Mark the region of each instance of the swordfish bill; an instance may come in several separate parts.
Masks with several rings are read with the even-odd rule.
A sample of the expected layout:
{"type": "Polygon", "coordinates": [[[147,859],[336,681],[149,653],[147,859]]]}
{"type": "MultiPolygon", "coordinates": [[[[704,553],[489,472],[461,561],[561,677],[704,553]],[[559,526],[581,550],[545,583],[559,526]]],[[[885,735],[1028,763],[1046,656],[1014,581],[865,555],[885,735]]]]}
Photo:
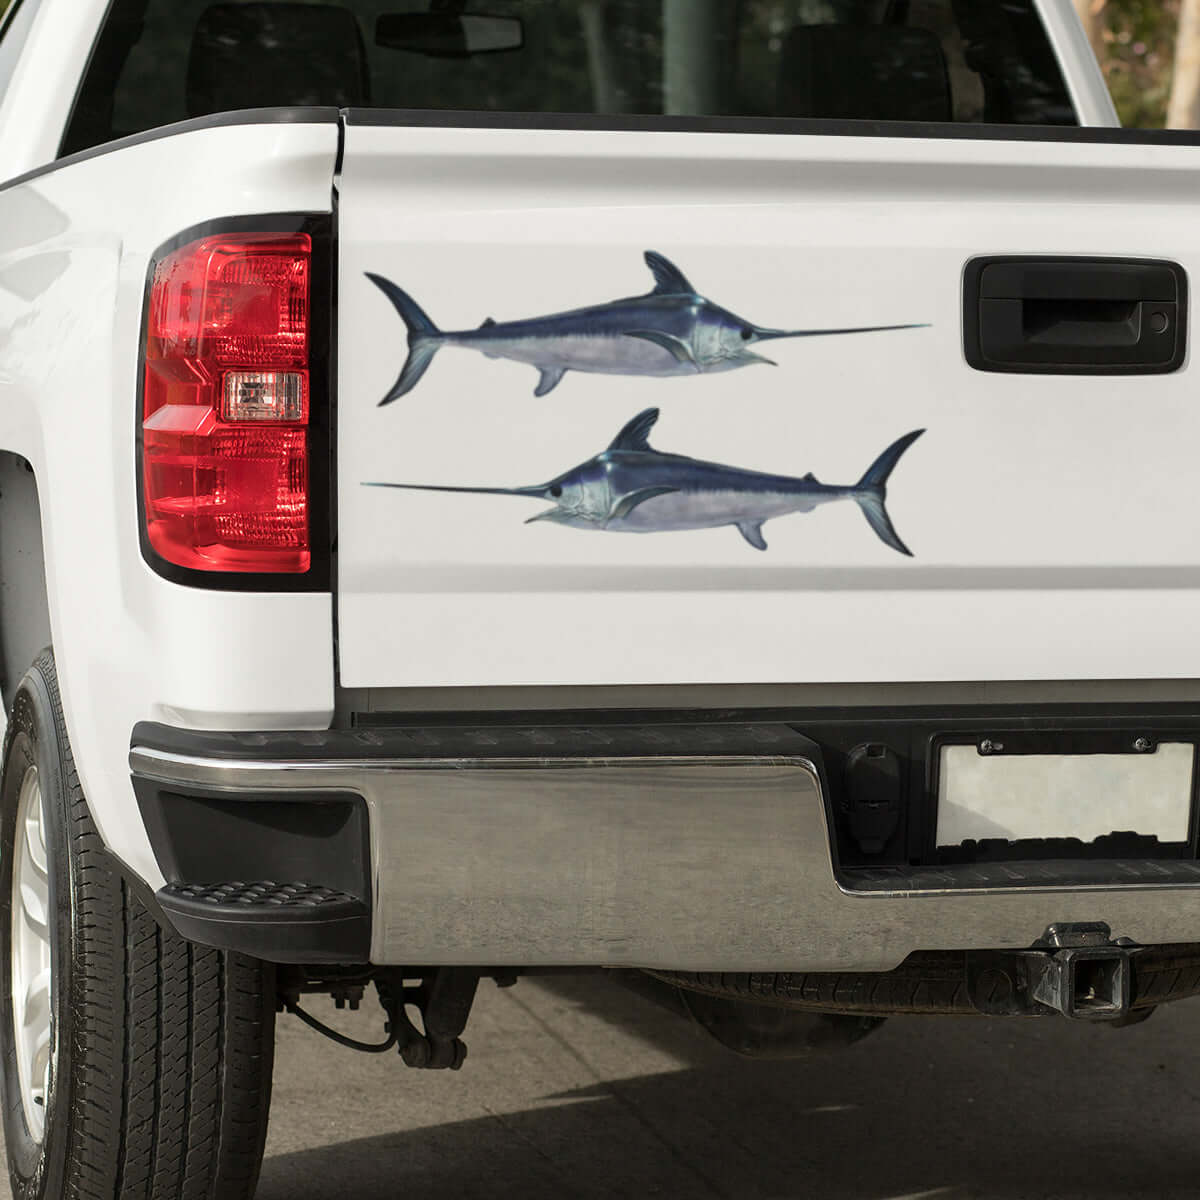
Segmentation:
{"type": "Polygon", "coordinates": [[[441,348],[455,347],[479,351],[489,358],[500,358],[530,365],[540,373],[534,395],[542,397],[554,390],[568,371],[616,375],[667,377],[721,372],[761,363],[775,365],[750,347],[774,340],[882,332],[926,327],[910,324],[784,331],[755,325],[701,296],[676,266],[654,250],[644,256],[657,286],[648,294],[551,315],[505,322],[488,319],[476,330],[441,331],[410,295],[388,279],[370,272],[367,276],[391,301],[408,330],[408,357],[397,380],[380,404],[388,405],[414,389],[441,348]]]}
{"type": "Polygon", "coordinates": [[[812,473],[799,477],[768,474],[658,451],[649,446],[648,436],[659,416],[659,409],[647,409],[627,423],[606,450],[547,483],[522,487],[469,487],[417,484],[367,483],[363,486],[432,492],[529,498],[549,502],[554,506],[528,519],[527,523],[547,521],[579,529],[613,532],[652,533],[734,526],[749,545],[762,552],[768,548],[762,529],[765,521],[794,513],[807,513],[826,503],[847,500],[855,502],[882,543],[906,557],[912,555],[894,527],[886,507],[887,487],[891,474],[906,451],[925,431],[918,429],[896,440],[875,460],[856,484],[842,486],[823,484],[812,473]]]}

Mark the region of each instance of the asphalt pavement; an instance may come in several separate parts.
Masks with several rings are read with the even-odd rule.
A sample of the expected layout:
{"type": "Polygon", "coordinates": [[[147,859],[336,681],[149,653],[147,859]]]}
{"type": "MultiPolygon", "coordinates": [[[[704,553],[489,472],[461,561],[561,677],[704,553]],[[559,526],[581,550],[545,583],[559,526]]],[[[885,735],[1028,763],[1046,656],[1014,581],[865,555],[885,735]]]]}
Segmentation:
{"type": "MultiPolygon", "coordinates": [[[[602,977],[523,982],[509,991],[484,982],[467,1037],[471,1055],[460,1073],[407,1072],[396,1059],[351,1055],[285,1017],[281,1019],[275,1105],[259,1200],[561,1200],[623,1197],[720,1198],[724,1200],[959,1200],[980,1197],[1020,1200],[1200,1197],[1200,1000],[1165,1008],[1139,1026],[1117,1031],[1054,1019],[896,1018],[853,1047],[796,1063],[741,1060],[677,1018],[602,977]]],[[[319,1012],[362,1038],[380,1032],[373,1001],[357,1014],[319,1012]]]]}
{"type": "MultiPolygon", "coordinates": [[[[345,1051],[289,1017],[280,1018],[272,1123],[258,1200],[561,1200],[633,1197],[740,1200],[1052,1200],[1200,1197],[1200,1001],[1167,1007],[1139,1026],[1117,1031],[1051,1019],[902,1018],[850,1048],[800,1062],[755,1062],[738,1059],[672,1015],[602,977],[525,981],[506,991],[484,982],[467,1035],[471,1055],[461,1073],[408,1071],[394,1054],[372,1057],[345,1051]]],[[[353,1036],[373,1040],[381,1036],[380,1011],[371,996],[359,1013],[335,1012],[330,1003],[311,1000],[312,1011],[353,1036]]]]}

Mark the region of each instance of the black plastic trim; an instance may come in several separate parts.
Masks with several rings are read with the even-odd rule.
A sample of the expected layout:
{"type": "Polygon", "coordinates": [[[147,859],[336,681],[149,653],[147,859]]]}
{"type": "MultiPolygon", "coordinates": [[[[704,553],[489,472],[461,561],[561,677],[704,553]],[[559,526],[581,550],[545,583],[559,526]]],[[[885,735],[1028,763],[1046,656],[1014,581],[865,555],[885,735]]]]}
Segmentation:
{"type": "MultiPolygon", "coordinates": [[[[170,884],[156,893],[156,899],[168,921],[186,940],[278,963],[323,964],[332,963],[365,964],[370,952],[371,920],[368,906],[357,898],[339,893],[316,907],[280,903],[278,896],[275,900],[253,902],[248,898],[224,903],[214,902],[211,896],[218,888],[188,888],[170,884]]],[[[238,882],[225,885],[237,894],[245,894],[247,885],[238,882]]],[[[279,888],[264,882],[258,888],[279,888]]]]}
{"type": "Polygon", "coordinates": [[[345,125],[339,122],[337,155],[331,193],[331,238],[329,273],[329,291],[330,305],[327,343],[329,355],[328,430],[328,481],[329,579],[332,611],[331,636],[334,676],[335,682],[340,676],[340,588],[338,584],[338,549],[339,507],[337,481],[339,423],[339,396],[340,250],[340,194],[338,183],[340,179],[345,148],[345,125]]]}
{"type": "Polygon", "coordinates": [[[754,134],[865,137],[1135,145],[1200,146],[1200,132],[1173,130],[1138,130],[1093,126],[955,124],[794,118],[689,117],[460,110],[376,109],[353,107],[342,111],[349,126],[624,132],[754,134]]]}
{"type": "MultiPolygon", "coordinates": [[[[1179,370],[1187,359],[1188,304],[1188,277],[1185,268],[1170,260],[1104,256],[1005,255],[973,257],[964,267],[962,288],[964,357],[970,367],[984,372],[1033,375],[1164,375],[1179,370]],[[1148,287],[1149,292],[1166,291],[1170,279],[1175,295],[1126,296],[1131,302],[1159,302],[1169,314],[1169,355],[1160,350],[1157,362],[1149,358],[1154,348],[1144,339],[1134,346],[1039,347],[1031,354],[1022,347],[1012,357],[994,358],[984,349],[984,306],[1036,299],[1035,295],[995,297],[986,294],[985,272],[992,267],[1062,268],[1065,273],[1076,267],[1095,270],[1095,279],[1081,285],[1080,291],[1092,286],[1095,298],[1107,299],[1104,268],[1137,268],[1158,278],[1161,288],[1148,287]]],[[[1085,301],[1094,297],[1082,295],[1072,298],[1085,301]]],[[[1126,285],[1137,290],[1136,281],[1126,285]]]]}
{"type": "Polygon", "coordinates": [[[331,559],[333,532],[332,392],[335,386],[332,351],[335,341],[334,282],[334,228],[331,214],[287,213],[222,218],[192,226],[161,245],[150,259],[144,288],[135,412],[135,471],[139,541],[144,560],[158,575],[176,584],[210,590],[271,593],[329,592],[332,585],[331,559]],[[311,563],[306,573],[213,572],[183,568],[162,558],[151,546],[144,518],[142,413],[144,409],[145,356],[150,294],[155,270],[161,259],[180,247],[212,235],[240,233],[308,232],[313,242],[310,306],[311,315],[309,453],[311,563]]]}
{"type": "Polygon", "coordinates": [[[935,867],[884,870],[861,868],[845,870],[842,881],[849,891],[865,893],[925,892],[948,890],[1125,886],[1200,886],[1200,863],[1185,860],[1132,859],[1087,860],[1059,859],[991,864],[963,864],[935,867]]]}
{"type": "Polygon", "coordinates": [[[344,110],[315,106],[253,109],[219,113],[161,126],[70,154],[1,182],[0,193],[80,162],[169,137],[212,128],[278,124],[333,125],[344,119],[349,126],[622,132],[752,134],[1063,143],[1200,147],[1200,131],[1156,130],[1093,126],[1020,126],[781,118],[683,117],[580,114],[484,112],[469,110],[393,110],[352,108],[344,110]]]}
{"type": "Polygon", "coordinates": [[[462,128],[481,129],[752,134],[1033,142],[1194,147],[1200,145],[1200,131],[1154,130],[1093,126],[1021,126],[779,118],[687,117],[580,114],[485,112],[469,110],[395,110],[352,108],[344,110],[318,106],[253,109],[219,113],[161,126],[70,154],[1,182],[0,193],[74,164],[160,139],[212,128],[277,124],[334,125],[344,118],[348,125],[362,127],[462,128]]]}
{"type": "Polygon", "coordinates": [[[133,774],[133,788],[157,864],[167,882],[177,885],[200,885],[237,880],[312,881],[365,901],[370,899],[370,837],[366,801],[356,793],[335,787],[325,791],[296,794],[242,792],[231,794],[197,784],[173,785],[133,774]]]}
{"type": "Polygon", "coordinates": [[[535,756],[540,759],[692,754],[723,755],[809,756],[818,749],[810,739],[781,721],[742,719],[729,714],[712,714],[717,719],[696,721],[695,714],[682,714],[679,719],[642,720],[633,715],[615,714],[615,720],[589,719],[560,724],[551,720],[514,724],[467,717],[453,724],[416,723],[406,727],[317,731],[252,733],[189,731],[153,723],[136,724],[130,746],[187,757],[215,759],[234,764],[242,762],[304,763],[318,761],[396,761],[448,758],[501,760],[535,756]]]}
{"type": "Polygon", "coordinates": [[[244,126],[287,124],[318,125],[339,123],[341,114],[336,108],[293,107],[244,110],[211,115],[159,127],[95,146],[60,158],[0,183],[0,192],[19,186],[78,163],[165,138],[208,129],[244,126]]]}
{"type": "Polygon", "coordinates": [[[168,885],[155,894],[155,909],[187,939],[277,962],[365,962],[369,954],[372,898],[369,819],[365,799],[354,792],[334,790],[291,795],[275,792],[234,794],[193,784],[173,785],[133,774],[133,788],[157,864],[168,885]],[[188,892],[227,885],[243,888],[260,880],[276,885],[303,883],[336,892],[339,902],[310,908],[242,902],[202,903],[188,898],[188,892]]]}

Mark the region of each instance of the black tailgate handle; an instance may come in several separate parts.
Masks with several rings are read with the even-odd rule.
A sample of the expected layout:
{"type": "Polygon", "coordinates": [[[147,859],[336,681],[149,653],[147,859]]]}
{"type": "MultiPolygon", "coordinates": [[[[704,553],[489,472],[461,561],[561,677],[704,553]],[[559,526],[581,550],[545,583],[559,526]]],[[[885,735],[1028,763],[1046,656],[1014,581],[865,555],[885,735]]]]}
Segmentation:
{"type": "Polygon", "coordinates": [[[1169,261],[1114,258],[976,258],[967,264],[964,279],[964,348],[968,363],[978,370],[1030,373],[1085,374],[1149,374],[1176,371],[1186,356],[1187,274],[1181,266],[1169,261]]]}

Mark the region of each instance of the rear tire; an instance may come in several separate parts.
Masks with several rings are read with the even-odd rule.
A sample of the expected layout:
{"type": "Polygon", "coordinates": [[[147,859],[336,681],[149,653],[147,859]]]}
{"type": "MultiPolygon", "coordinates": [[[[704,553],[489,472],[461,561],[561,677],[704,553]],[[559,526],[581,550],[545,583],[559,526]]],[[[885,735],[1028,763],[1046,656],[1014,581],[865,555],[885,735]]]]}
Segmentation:
{"type": "Polygon", "coordinates": [[[80,788],[64,726],[52,653],[45,651],[33,665],[16,692],[5,741],[0,797],[0,1076],[4,1130],[13,1200],[250,1200],[256,1187],[266,1133],[273,1059],[274,975],[268,964],[190,944],[161,924],[116,871],[99,838],[80,788]],[[39,866],[48,900],[44,930],[50,969],[31,982],[30,962],[37,964],[39,866]],[[42,1019],[37,1004],[43,995],[48,1002],[48,1058],[30,1062],[29,1025],[42,1019]],[[34,790],[40,792],[40,821],[35,811],[34,790]]]}

